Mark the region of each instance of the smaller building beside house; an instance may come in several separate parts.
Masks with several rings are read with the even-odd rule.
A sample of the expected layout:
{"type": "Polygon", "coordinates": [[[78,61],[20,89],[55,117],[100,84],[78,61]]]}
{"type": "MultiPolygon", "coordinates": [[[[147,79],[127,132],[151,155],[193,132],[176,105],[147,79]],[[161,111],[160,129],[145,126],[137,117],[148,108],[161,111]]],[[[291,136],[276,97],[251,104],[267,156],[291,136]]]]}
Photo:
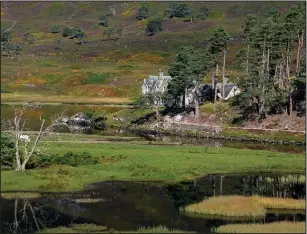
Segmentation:
{"type": "MultiPolygon", "coordinates": [[[[224,88],[225,91],[224,100],[228,100],[233,97],[241,93],[240,89],[233,83],[228,83],[228,80],[224,88]]],[[[223,88],[222,83],[217,83],[216,85],[217,91],[217,95],[218,99],[222,100],[223,94],[223,88]]]]}

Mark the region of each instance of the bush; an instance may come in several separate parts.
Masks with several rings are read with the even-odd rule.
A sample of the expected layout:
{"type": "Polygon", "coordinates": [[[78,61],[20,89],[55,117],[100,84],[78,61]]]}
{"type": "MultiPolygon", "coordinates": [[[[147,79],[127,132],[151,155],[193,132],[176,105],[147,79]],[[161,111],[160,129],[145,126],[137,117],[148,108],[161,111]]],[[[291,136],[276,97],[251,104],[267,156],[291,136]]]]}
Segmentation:
{"type": "Polygon", "coordinates": [[[72,33],[70,28],[64,28],[63,33],[63,37],[66,37],[71,36],[72,33]]]}
{"type": "Polygon", "coordinates": [[[74,166],[85,165],[91,165],[98,164],[99,162],[99,157],[92,156],[92,155],[86,152],[80,153],[68,152],[61,156],[57,154],[54,154],[50,156],[48,155],[41,155],[35,159],[35,167],[47,167],[53,164],[57,164],[74,166]]]}
{"type": "Polygon", "coordinates": [[[60,25],[55,24],[55,25],[52,26],[50,32],[53,33],[57,33],[61,32],[60,25]]]}
{"type": "Polygon", "coordinates": [[[156,18],[149,20],[149,21],[147,25],[146,30],[145,30],[148,35],[153,35],[157,33],[158,32],[162,31],[162,21],[164,21],[160,18],[156,18]]]}
{"type": "Polygon", "coordinates": [[[14,162],[15,150],[15,143],[13,138],[11,135],[4,133],[1,132],[1,161],[0,159],[1,165],[1,169],[8,169],[12,168],[14,162]]]}

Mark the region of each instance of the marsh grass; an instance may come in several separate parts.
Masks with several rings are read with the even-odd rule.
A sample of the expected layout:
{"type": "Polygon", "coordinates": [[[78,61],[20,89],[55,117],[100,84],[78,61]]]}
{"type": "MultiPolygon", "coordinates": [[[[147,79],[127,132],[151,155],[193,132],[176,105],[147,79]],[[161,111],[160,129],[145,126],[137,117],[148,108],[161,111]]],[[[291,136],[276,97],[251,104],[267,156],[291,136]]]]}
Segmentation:
{"type": "Polygon", "coordinates": [[[33,199],[41,197],[42,196],[38,193],[26,192],[9,192],[7,193],[1,193],[1,197],[5,199],[33,199]]]}
{"type": "Polygon", "coordinates": [[[39,233],[103,233],[108,229],[104,226],[97,225],[93,224],[89,224],[85,223],[87,224],[82,224],[72,225],[68,227],[61,227],[49,229],[46,229],[39,233]]]}
{"type": "Polygon", "coordinates": [[[262,224],[233,224],[223,225],[213,230],[213,232],[218,233],[305,233],[305,222],[272,222],[274,223],[262,224]]]}
{"type": "Polygon", "coordinates": [[[181,210],[184,211],[188,214],[190,214],[193,216],[202,216],[217,217],[222,218],[235,217],[241,219],[248,219],[261,218],[265,216],[266,212],[265,208],[257,203],[257,202],[249,197],[233,196],[220,196],[218,197],[212,197],[207,200],[203,200],[202,202],[190,205],[181,210]]]}
{"type": "Polygon", "coordinates": [[[140,228],[136,231],[118,231],[111,229],[108,230],[107,227],[93,224],[78,224],[76,225],[72,225],[68,227],[61,227],[50,229],[46,229],[42,232],[39,233],[197,233],[195,232],[189,232],[178,230],[173,230],[163,226],[151,227],[142,227],[140,228]]]}
{"type": "Polygon", "coordinates": [[[199,203],[193,204],[180,209],[181,211],[193,216],[215,217],[219,218],[224,219],[234,218],[242,220],[251,219],[259,219],[264,218],[267,212],[267,209],[282,210],[306,210],[306,204],[305,200],[299,200],[287,198],[274,198],[255,196],[243,197],[245,196],[219,196],[217,197],[212,197],[199,203]]]}
{"type": "Polygon", "coordinates": [[[151,227],[140,227],[137,231],[137,233],[197,233],[195,232],[188,232],[180,230],[172,229],[168,229],[167,227],[160,225],[161,226],[151,227]]]}

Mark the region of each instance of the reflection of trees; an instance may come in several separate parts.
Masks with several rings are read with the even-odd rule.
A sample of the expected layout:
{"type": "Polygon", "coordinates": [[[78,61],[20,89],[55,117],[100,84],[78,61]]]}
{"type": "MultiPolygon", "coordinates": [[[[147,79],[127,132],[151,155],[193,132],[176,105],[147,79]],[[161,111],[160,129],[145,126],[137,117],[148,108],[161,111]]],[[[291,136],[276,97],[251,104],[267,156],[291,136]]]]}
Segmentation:
{"type": "Polygon", "coordinates": [[[244,195],[261,195],[273,197],[284,197],[301,198],[305,198],[305,180],[299,175],[280,176],[276,175],[258,175],[256,176],[245,176],[240,179],[238,184],[235,187],[238,193],[242,193],[244,195]]]}
{"type": "Polygon", "coordinates": [[[3,222],[2,230],[5,232],[7,231],[11,233],[24,233],[38,231],[44,229],[58,219],[58,214],[51,214],[40,202],[32,203],[27,199],[22,200],[20,199],[15,199],[14,204],[14,212],[13,223],[7,222],[3,222]]]}
{"type": "Polygon", "coordinates": [[[192,203],[199,202],[205,198],[205,197],[212,196],[212,191],[210,191],[206,188],[208,187],[206,182],[204,183],[201,181],[197,182],[193,181],[188,181],[190,182],[183,182],[176,184],[172,184],[165,186],[162,188],[165,193],[171,200],[174,204],[176,208],[183,207],[187,205],[192,203]]]}

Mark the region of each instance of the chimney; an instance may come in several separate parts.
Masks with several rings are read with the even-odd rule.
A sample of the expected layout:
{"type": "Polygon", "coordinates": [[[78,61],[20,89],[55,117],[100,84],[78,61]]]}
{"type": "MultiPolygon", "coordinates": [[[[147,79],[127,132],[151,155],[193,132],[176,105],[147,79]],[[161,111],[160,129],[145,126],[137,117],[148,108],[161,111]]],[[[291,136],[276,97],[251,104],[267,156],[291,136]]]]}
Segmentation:
{"type": "Polygon", "coordinates": [[[163,78],[164,74],[162,69],[159,69],[159,73],[158,78],[161,79],[163,78]]]}

